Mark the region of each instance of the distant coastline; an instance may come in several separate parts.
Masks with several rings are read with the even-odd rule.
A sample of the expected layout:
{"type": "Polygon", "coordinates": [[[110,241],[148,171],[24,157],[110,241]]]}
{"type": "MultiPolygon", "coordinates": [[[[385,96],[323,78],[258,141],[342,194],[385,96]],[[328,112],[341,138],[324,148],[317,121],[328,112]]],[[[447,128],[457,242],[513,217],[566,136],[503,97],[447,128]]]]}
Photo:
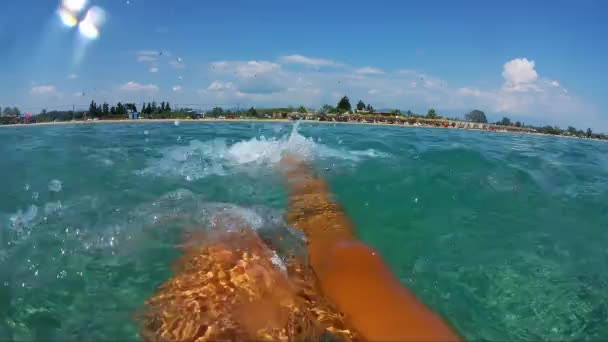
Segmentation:
{"type": "MultiPolygon", "coordinates": [[[[459,121],[445,120],[441,119],[435,120],[435,124],[418,122],[411,124],[405,122],[353,121],[338,121],[301,119],[302,122],[320,124],[348,124],[361,125],[384,126],[397,126],[417,128],[433,128],[458,129],[493,132],[500,133],[513,133],[561,137],[604,141],[603,139],[599,139],[583,137],[548,134],[532,131],[528,129],[514,129],[514,127],[508,127],[459,121]],[[453,121],[454,126],[450,125],[453,121]]],[[[172,119],[144,119],[119,119],[63,121],[22,124],[16,124],[0,125],[0,127],[11,128],[19,127],[52,126],[75,125],[104,124],[133,124],[156,123],[220,123],[234,123],[238,122],[245,123],[291,123],[297,121],[293,119],[271,118],[210,118],[194,119],[190,118],[172,119]]]]}

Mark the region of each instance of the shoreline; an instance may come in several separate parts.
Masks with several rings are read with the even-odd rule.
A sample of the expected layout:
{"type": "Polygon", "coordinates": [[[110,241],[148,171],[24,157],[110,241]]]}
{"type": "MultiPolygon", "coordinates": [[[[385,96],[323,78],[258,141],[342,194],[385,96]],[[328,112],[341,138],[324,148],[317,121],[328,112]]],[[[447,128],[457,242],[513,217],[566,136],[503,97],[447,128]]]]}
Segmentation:
{"type": "MultiPolygon", "coordinates": [[[[47,122],[27,124],[18,124],[0,125],[0,129],[4,127],[8,128],[36,126],[75,125],[100,124],[125,124],[132,123],[136,124],[151,123],[172,123],[176,122],[183,123],[254,123],[292,123],[297,121],[289,119],[217,119],[141,119],[131,120],[127,119],[107,120],[74,121],[47,122]]],[[[586,140],[603,141],[605,140],[581,137],[558,135],[520,131],[498,130],[493,131],[476,128],[466,128],[450,127],[427,125],[412,125],[383,123],[378,122],[336,121],[301,120],[300,122],[318,124],[344,124],[359,125],[382,126],[391,126],[415,128],[430,128],[460,130],[485,131],[495,133],[523,134],[541,136],[552,136],[560,138],[568,138],[586,140]]]]}

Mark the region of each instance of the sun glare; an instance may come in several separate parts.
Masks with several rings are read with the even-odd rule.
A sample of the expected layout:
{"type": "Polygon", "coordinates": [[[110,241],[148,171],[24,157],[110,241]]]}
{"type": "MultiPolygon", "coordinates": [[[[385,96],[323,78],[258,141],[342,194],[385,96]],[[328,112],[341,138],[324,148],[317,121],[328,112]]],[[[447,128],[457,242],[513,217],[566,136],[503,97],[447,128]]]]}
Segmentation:
{"type": "Polygon", "coordinates": [[[62,4],[64,8],[68,9],[70,11],[78,13],[79,12],[83,10],[86,5],[87,1],[85,0],[63,0],[62,4]]]}
{"type": "Polygon", "coordinates": [[[67,27],[73,27],[77,25],[78,21],[75,16],[74,16],[68,11],[62,8],[58,10],[58,15],[63,24],[67,27]]]}
{"type": "Polygon", "coordinates": [[[105,21],[105,11],[98,7],[93,7],[88,10],[85,17],[82,21],[79,26],[79,30],[82,35],[87,38],[91,39],[95,39],[99,37],[99,29],[105,21]]]}

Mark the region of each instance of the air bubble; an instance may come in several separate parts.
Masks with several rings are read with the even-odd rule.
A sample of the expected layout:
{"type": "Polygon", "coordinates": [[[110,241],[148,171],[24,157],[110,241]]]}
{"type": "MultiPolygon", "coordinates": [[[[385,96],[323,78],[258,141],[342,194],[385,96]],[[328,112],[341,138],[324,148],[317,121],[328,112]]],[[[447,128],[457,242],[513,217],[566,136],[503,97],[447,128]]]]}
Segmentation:
{"type": "Polygon", "coordinates": [[[56,179],[52,180],[51,180],[48,186],[49,191],[54,192],[60,192],[62,189],[62,182],[56,179]]]}

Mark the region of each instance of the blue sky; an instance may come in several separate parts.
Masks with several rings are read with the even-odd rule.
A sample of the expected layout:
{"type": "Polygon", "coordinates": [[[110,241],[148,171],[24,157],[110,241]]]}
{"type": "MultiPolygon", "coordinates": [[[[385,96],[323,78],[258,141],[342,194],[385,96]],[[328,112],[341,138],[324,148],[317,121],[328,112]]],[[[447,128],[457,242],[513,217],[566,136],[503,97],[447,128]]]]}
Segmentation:
{"type": "Polygon", "coordinates": [[[96,40],[85,40],[76,28],[66,28],[57,16],[60,0],[3,0],[0,6],[0,105],[18,105],[25,110],[87,104],[92,98],[98,102],[168,100],[175,104],[197,104],[202,107],[217,104],[249,106],[302,105],[316,107],[324,103],[334,103],[345,93],[354,101],[362,99],[378,108],[394,107],[421,113],[432,107],[442,114],[459,117],[473,108],[483,109],[495,121],[504,115],[531,123],[572,124],[582,128],[589,126],[608,131],[608,45],[605,38],[608,24],[602,16],[608,12],[608,2],[602,1],[313,1],[89,0],[79,19],[92,7],[102,8],[107,17],[96,40]]]}

